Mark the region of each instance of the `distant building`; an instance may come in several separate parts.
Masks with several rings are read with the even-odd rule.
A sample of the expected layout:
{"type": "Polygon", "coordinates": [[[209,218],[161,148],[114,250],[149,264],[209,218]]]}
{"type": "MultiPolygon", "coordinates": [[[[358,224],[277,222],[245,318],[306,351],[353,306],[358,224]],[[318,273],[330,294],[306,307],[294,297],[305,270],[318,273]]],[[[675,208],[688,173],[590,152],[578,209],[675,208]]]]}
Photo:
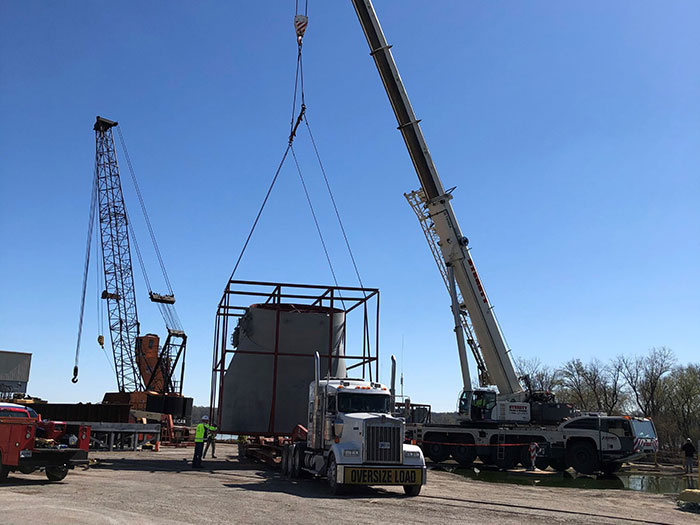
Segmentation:
{"type": "Polygon", "coordinates": [[[32,354],[28,353],[4,351],[0,350],[0,397],[10,397],[15,393],[26,394],[27,384],[29,380],[30,368],[32,354]]]}

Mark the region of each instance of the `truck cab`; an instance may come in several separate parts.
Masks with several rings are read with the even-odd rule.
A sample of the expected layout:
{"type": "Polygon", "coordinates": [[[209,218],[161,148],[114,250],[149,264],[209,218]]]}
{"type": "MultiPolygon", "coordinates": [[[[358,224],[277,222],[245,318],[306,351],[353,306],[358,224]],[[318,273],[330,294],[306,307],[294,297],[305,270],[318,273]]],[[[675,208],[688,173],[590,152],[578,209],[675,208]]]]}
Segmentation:
{"type": "Polygon", "coordinates": [[[329,378],[318,380],[318,356],[316,378],[309,386],[308,427],[304,440],[298,440],[285,450],[282,470],[294,476],[304,471],[314,475],[326,477],[332,493],[337,494],[350,485],[401,485],[408,496],[417,496],[426,480],[425,460],[419,446],[405,443],[405,424],[403,419],[392,416],[394,399],[389,388],[381,383],[351,378],[329,378]]]}

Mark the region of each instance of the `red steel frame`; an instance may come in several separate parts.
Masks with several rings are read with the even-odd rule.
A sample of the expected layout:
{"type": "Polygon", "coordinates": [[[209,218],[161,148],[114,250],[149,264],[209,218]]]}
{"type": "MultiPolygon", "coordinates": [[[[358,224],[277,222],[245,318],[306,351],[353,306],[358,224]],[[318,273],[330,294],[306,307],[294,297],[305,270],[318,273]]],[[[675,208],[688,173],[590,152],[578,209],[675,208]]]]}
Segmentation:
{"type": "MultiPolygon", "coordinates": [[[[221,432],[227,433],[236,429],[222,429],[221,424],[224,377],[229,360],[237,353],[271,355],[267,352],[238,350],[230,346],[229,320],[233,318],[237,319],[243,316],[250,305],[262,303],[267,304],[293,304],[326,307],[332,310],[343,311],[346,315],[361,307],[363,315],[362,355],[343,355],[344,360],[354,363],[347,367],[347,371],[361,367],[363,380],[368,373],[370,381],[374,380],[379,381],[379,289],[370,288],[327,286],[284,283],[230,280],[219,303],[216,315],[210,400],[210,417],[219,427],[221,432]],[[245,307],[232,304],[232,298],[245,297],[250,298],[245,307]],[[370,321],[370,310],[374,310],[374,327],[370,321]]],[[[307,354],[280,352],[279,326],[281,309],[277,309],[275,332],[274,359],[272,379],[272,400],[269,427],[270,431],[263,434],[267,436],[277,435],[272,431],[275,415],[277,380],[277,365],[279,356],[295,356],[307,358],[313,357],[307,354]]],[[[339,358],[332,355],[333,327],[329,322],[328,373],[332,368],[332,360],[339,358]]]]}

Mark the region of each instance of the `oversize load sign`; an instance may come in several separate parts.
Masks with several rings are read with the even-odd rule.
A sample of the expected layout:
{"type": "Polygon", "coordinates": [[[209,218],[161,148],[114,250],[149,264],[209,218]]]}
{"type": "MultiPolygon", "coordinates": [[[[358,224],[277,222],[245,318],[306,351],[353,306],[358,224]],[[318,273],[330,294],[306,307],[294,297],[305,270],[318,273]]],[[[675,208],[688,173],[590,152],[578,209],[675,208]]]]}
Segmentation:
{"type": "Polygon", "coordinates": [[[422,483],[422,469],[373,468],[344,467],[344,479],[343,483],[350,484],[356,484],[375,485],[379,484],[388,485],[418,485],[422,483]]]}

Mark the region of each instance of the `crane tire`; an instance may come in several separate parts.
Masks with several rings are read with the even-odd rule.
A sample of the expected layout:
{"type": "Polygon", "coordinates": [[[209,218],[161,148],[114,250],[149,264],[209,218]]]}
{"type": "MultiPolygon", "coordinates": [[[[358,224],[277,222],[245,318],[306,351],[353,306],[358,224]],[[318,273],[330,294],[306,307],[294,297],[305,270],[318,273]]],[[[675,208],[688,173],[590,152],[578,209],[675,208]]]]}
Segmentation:
{"type": "Polygon", "coordinates": [[[465,467],[471,466],[476,458],[476,449],[474,446],[474,438],[470,435],[466,435],[464,438],[464,445],[455,445],[451,447],[451,456],[458,462],[460,466],[465,467]]]}
{"type": "Polygon", "coordinates": [[[589,475],[594,473],[599,470],[600,464],[596,448],[590,441],[575,441],[567,448],[567,458],[568,462],[575,471],[579,473],[589,475]]]}

